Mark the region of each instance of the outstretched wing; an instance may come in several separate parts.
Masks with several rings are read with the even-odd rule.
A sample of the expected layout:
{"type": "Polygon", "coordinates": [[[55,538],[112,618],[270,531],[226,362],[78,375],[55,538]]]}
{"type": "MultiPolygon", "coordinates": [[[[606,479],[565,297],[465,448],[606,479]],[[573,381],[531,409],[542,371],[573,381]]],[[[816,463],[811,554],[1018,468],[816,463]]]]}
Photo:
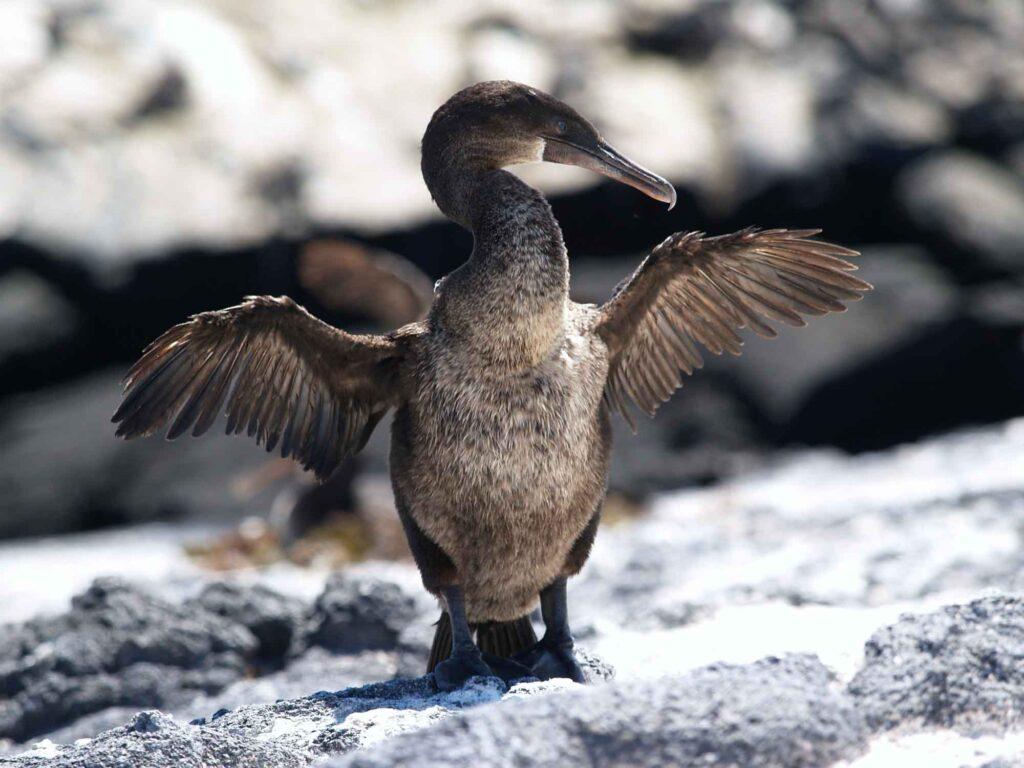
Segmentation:
{"type": "Polygon", "coordinates": [[[777,335],[763,317],[795,326],[805,326],[802,316],[846,311],[843,302],[858,300],[872,286],[848,274],[857,267],[844,260],[857,252],[813,238],[820,230],[745,230],[728,235],[706,238],[699,232],[674,234],[657,246],[632,275],[618,287],[612,299],[601,308],[595,330],[609,348],[610,366],[605,392],[606,401],[633,425],[626,399],[650,415],[682,384],[681,371],[690,374],[704,364],[696,343],[717,354],[727,351],[738,356],[743,342],[737,331],[748,326],[764,338],[777,335]]]}
{"type": "Polygon", "coordinates": [[[125,377],[124,399],[114,416],[118,436],[129,438],[151,434],[169,423],[167,438],[171,440],[190,430],[195,437],[206,432],[222,411],[226,412],[228,434],[245,431],[271,452],[279,443],[281,456],[293,456],[323,479],[347,456],[360,450],[382,414],[398,401],[398,370],[402,357],[401,331],[385,336],[349,334],[321,322],[289,298],[248,297],[238,306],[199,314],[164,333],[150,345],[125,377]]]}

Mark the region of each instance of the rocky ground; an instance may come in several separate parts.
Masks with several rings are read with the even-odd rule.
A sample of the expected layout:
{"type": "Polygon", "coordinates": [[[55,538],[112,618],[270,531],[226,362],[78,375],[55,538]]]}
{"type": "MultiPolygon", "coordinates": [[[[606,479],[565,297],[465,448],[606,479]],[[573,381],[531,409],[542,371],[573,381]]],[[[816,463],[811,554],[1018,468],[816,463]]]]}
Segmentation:
{"type": "MultiPolygon", "coordinates": [[[[407,565],[369,563],[347,569],[323,586],[320,574],[281,566],[219,582],[199,573],[178,551],[154,548],[153,579],[100,578],[72,598],[69,611],[10,623],[0,631],[0,727],[11,766],[274,764],[278,765],[825,766],[1000,766],[1024,758],[1024,554],[1024,421],[853,458],[826,451],[794,453],[763,469],[707,489],[658,496],[650,514],[604,526],[591,562],[571,587],[573,620],[593,684],[479,681],[454,694],[438,694],[420,672],[437,610],[407,565]]],[[[116,560],[97,558],[110,534],[92,534],[69,542],[79,553],[79,579],[120,572],[116,560]]],[[[4,545],[0,557],[42,575],[57,553],[28,542],[4,545]]],[[[58,572],[52,583],[38,575],[35,588],[52,602],[78,589],[58,572]]],[[[11,618],[24,614],[24,596],[0,607],[11,618]]],[[[142,528],[131,544],[141,549],[155,533],[142,528]]]]}
{"type": "MultiPolygon", "coordinates": [[[[1024,346],[1024,5],[996,0],[656,0],[499,3],[191,0],[4,0],[0,5],[0,728],[0,764],[18,766],[364,765],[899,766],[1024,766],[1024,553],[1024,421],[1024,346]],[[368,271],[358,299],[338,307],[309,285],[302,260],[315,237],[393,251],[435,280],[466,258],[469,236],[439,218],[419,177],[419,138],[432,110],[458,87],[499,76],[527,81],[576,105],[614,144],[675,182],[681,202],[673,212],[568,168],[527,167],[522,174],[548,192],[571,253],[574,297],[601,302],[651,245],[675,230],[731,231],[744,226],[823,226],[829,238],[863,251],[860,275],[877,287],[863,303],[767,343],[752,338],[740,359],[714,359],[634,437],[618,424],[607,519],[588,569],[571,585],[574,626],[595,682],[591,686],[486,680],[442,696],[420,675],[437,612],[408,563],[369,561],[330,578],[320,558],[304,569],[263,551],[227,558],[209,543],[250,515],[275,520],[304,504],[359,513],[352,560],[403,554],[385,479],[388,427],[383,423],[343,486],[312,497],[307,481],[240,439],[116,442],[109,423],[125,368],[150,339],[193,312],[234,304],[246,293],[287,293],[347,329],[383,322],[368,271]],[[184,552],[213,549],[206,566],[262,565],[214,576],[184,552]]],[[[263,542],[248,523],[230,541],[263,542]]]]}

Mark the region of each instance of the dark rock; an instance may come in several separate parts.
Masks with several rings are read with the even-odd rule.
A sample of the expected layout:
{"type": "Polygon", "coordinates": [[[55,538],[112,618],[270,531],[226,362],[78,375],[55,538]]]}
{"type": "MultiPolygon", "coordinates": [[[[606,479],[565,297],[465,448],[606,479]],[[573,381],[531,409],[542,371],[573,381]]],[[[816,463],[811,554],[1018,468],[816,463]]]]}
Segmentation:
{"type": "Polygon", "coordinates": [[[910,730],[925,727],[951,728],[965,735],[999,734],[1024,722],[1024,599],[1016,597],[994,597],[946,607],[934,613],[904,616],[896,623],[875,633],[865,646],[865,662],[847,688],[873,730],[910,730]]]}
{"type": "Polygon", "coordinates": [[[758,466],[772,436],[771,427],[752,395],[730,376],[706,372],[691,379],[661,407],[653,421],[638,413],[638,429],[636,435],[619,417],[614,419],[615,440],[609,487],[634,499],[641,499],[651,493],[672,488],[709,485],[758,466]]]}
{"type": "Polygon", "coordinates": [[[247,627],[259,642],[258,656],[262,660],[272,664],[281,663],[292,645],[301,626],[306,606],[298,599],[282,595],[262,586],[243,586],[221,582],[207,586],[196,599],[185,605],[193,605],[247,627]]]}
{"type": "Polygon", "coordinates": [[[148,92],[144,94],[137,105],[133,109],[127,121],[129,123],[160,117],[181,109],[186,106],[188,92],[187,81],[179,66],[167,66],[152,83],[148,92]]]}
{"type": "Polygon", "coordinates": [[[615,671],[613,667],[602,659],[591,652],[584,647],[577,644],[574,651],[575,657],[583,670],[587,683],[594,683],[600,681],[609,681],[615,678],[615,671]]]}
{"type": "Polygon", "coordinates": [[[180,440],[173,443],[154,439],[125,442],[114,437],[110,418],[120,397],[123,368],[24,396],[6,404],[0,424],[0,488],[4,489],[4,513],[0,518],[0,538],[72,531],[146,520],[193,517],[207,521],[235,521],[257,509],[269,509],[276,489],[271,486],[248,496],[233,492],[232,482],[267,465],[267,454],[249,441],[212,433],[199,440],[180,440]]]}
{"type": "Polygon", "coordinates": [[[783,441],[806,445],[831,445],[854,451],[879,449],[970,424],[994,423],[1018,415],[1024,392],[1024,321],[1018,317],[1014,304],[1019,304],[1024,292],[1008,283],[1003,291],[978,292],[946,320],[921,328],[918,332],[881,349],[809,391],[782,433],[783,441]]]}
{"type": "Polygon", "coordinates": [[[27,768],[114,765],[141,768],[188,768],[210,764],[296,766],[359,749],[353,754],[326,764],[340,766],[414,765],[425,766],[529,764],[539,766],[679,766],[742,765],[754,768],[820,766],[860,754],[866,746],[866,729],[850,698],[834,686],[829,671],[813,656],[793,656],[742,666],[714,665],[680,678],[582,687],[563,682],[520,685],[507,692],[498,679],[476,679],[458,692],[434,693],[428,677],[393,681],[271,704],[242,707],[197,725],[183,725],[160,713],[142,712],[125,725],[75,747],[49,747],[45,756],[32,751],[19,758],[0,759],[0,764],[27,768]],[[502,699],[498,706],[475,707],[502,699]]]}
{"type": "Polygon", "coordinates": [[[304,644],[320,646],[339,653],[351,653],[369,649],[392,650],[398,647],[401,635],[409,623],[421,614],[415,599],[394,583],[366,577],[335,573],[329,580],[323,593],[317,598],[304,635],[304,644]]]}
{"type": "Polygon", "coordinates": [[[506,698],[501,704],[457,714],[429,730],[397,737],[386,743],[329,763],[338,768],[364,768],[399,765],[433,766],[525,764],[560,768],[614,766],[685,766],[739,765],[760,768],[771,766],[821,766],[858,755],[866,748],[866,728],[851,699],[833,688],[829,672],[815,657],[793,656],[782,659],[768,659],[746,666],[714,665],[681,678],[596,687],[518,701],[506,698]]]}
{"type": "Polygon", "coordinates": [[[69,613],[0,628],[0,689],[4,700],[0,707],[0,736],[24,740],[53,729],[83,715],[114,706],[160,706],[205,692],[215,692],[244,676],[259,644],[246,627],[202,610],[171,605],[117,580],[101,579],[73,600],[69,613]]]}
{"type": "Polygon", "coordinates": [[[14,356],[45,351],[56,353],[56,345],[69,339],[79,321],[77,312],[64,297],[42,278],[25,271],[15,271],[0,276],[0,362],[14,356]]]}
{"type": "Polygon", "coordinates": [[[1024,181],[1005,169],[981,157],[960,151],[948,151],[930,155],[907,167],[898,183],[897,194],[905,211],[915,226],[935,243],[941,244],[962,258],[977,260],[990,269],[1018,273],[1024,270],[1024,181]]]}
{"type": "Polygon", "coordinates": [[[968,107],[960,117],[960,132],[966,142],[987,152],[998,153],[1019,140],[1024,134],[1024,100],[1020,92],[1014,94],[1006,93],[993,95],[968,107]]]}
{"type": "MultiPolygon", "coordinates": [[[[796,330],[782,328],[778,338],[767,340],[747,334],[743,354],[738,358],[708,355],[706,370],[700,374],[717,373],[734,378],[769,422],[792,429],[794,416],[810,393],[827,386],[835,386],[848,398],[858,398],[858,392],[844,383],[847,372],[952,316],[957,304],[957,290],[947,276],[932,263],[927,252],[915,247],[884,245],[866,248],[863,256],[855,260],[860,268],[856,274],[876,287],[863,301],[853,303],[843,315],[815,318],[804,328],[796,330]]],[[[801,441],[803,434],[795,436],[784,433],[771,435],[773,439],[784,443],[801,441]]],[[[861,424],[863,433],[872,430],[880,420],[869,418],[861,424]]],[[[686,397],[685,384],[679,397],[686,397]]],[[[841,410],[831,415],[842,416],[841,410]]]]}

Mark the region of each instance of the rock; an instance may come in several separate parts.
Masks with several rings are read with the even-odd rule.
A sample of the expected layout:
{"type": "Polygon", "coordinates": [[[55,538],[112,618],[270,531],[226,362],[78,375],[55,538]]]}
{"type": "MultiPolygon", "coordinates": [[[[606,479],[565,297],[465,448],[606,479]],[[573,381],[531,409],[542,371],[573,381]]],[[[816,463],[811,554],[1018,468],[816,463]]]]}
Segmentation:
{"type": "Polygon", "coordinates": [[[245,587],[224,582],[207,585],[195,600],[186,603],[186,607],[192,605],[210,613],[221,616],[246,627],[256,638],[259,644],[258,655],[260,659],[272,663],[281,663],[290,649],[299,631],[306,608],[302,601],[291,597],[287,597],[260,585],[245,587]]]}
{"type": "MultiPolygon", "coordinates": [[[[944,318],[940,314],[930,322],[908,322],[907,334],[888,333],[881,327],[877,332],[889,341],[807,391],[782,433],[782,441],[805,445],[831,445],[854,451],[871,450],[915,440],[965,424],[992,423],[1017,415],[1024,384],[1024,289],[1019,280],[997,283],[965,292],[956,308],[944,318]]],[[[899,295],[892,294],[893,317],[900,318],[899,295]]],[[[908,285],[907,299],[912,302],[913,288],[908,285]]]]}
{"type": "Polygon", "coordinates": [[[942,105],[917,93],[902,89],[880,79],[865,77],[854,89],[849,98],[830,120],[834,121],[826,130],[842,132],[844,140],[849,143],[848,152],[862,158],[880,150],[883,155],[898,152],[906,154],[948,144],[952,137],[954,125],[942,105]]]}
{"type": "Polygon", "coordinates": [[[73,601],[71,611],[58,617],[32,620],[23,625],[9,625],[0,629],[0,686],[6,697],[0,708],[0,736],[23,740],[47,731],[83,715],[112,706],[158,706],[200,692],[216,692],[244,675],[259,646],[255,637],[244,626],[203,611],[171,605],[116,580],[100,580],[73,601]]]}
{"type": "MultiPolygon", "coordinates": [[[[43,733],[59,743],[86,737],[121,722],[134,706],[158,706],[186,721],[219,709],[304,695],[326,684],[350,686],[422,671],[428,646],[417,642],[423,603],[405,595],[397,584],[369,576],[344,578],[340,575],[330,582],[314,607],[260,585],[211,583],[179,605],[157,598],[126,583],[110,579],[97,580],[87,591],[73,599],[71,611],[52,619],[42,618],[0,627],[0,691],[11,699],[0,704],[0,736],[21,740],[43,733]]],[[[594,657],[589,666],[599,678],[608,670],[594,657]]]]}
{"type": "MultiPolygon", "coordinates": [[[[0,20],[0,84],[8,95],[0,112],[0,234],[81,259],[104,275],[190,243],[210,249],[252,246],[277,237],[319,231],[394,232],[438,216],[419,178],[418,143],[431,112],[452,92],[474,80],[509,76],[569,98],[627,152],[645,146],[644,161],[726,214],[756,186],[863,161],[871,169],[885,168],[896,155],[966,135],[972,145],[999,151],[1020,135],[1021,15],[1013,4],[890,4],[876,8],[814,0],[795,5],[759,0],[677,3],[643,0],[620,7],[590,0],[553,12],[547,0],[526,0],[495,14],[487,9],[447,0],[433,10],[414,4],[355,7],[323,0],[308,0],[306,14],[289,14],[274,5],[254,9],[238,0],[146,10],[127,0],[98,0],[84,9],[58,0],[10,0],[0,20]],[[428,51],[436,66],[419,66],[428,51]]],[[[577,190],[596,185],[596,176],[538,171],[551,190],[577,190]]]]}
{"type": "Polygon", "coordinates": [[[1024,599],[1013,597],[994,597],[946,607],[934,613],[903,616],[898,622],[875,633],[865,646],[864,665],[849,685],[849,691],[873,730],[918,729],[925,727],[950,728],[969,736],[999,734],[1024,722],[1024,622],[1024,599]]]}
{"type": "Polygon", "coordinates": [[[350,653],[370,649],[393,650],[398,647],[403,632],[411,621],[419,617],[421,610],[414,597],[406,594],[394,583],[360,576],[352,577],[340,572],[331,576],[323,592],[316,600],[304,634],[304,644],[323,647],[338,653],[350,653]]]}
{"type": "Polygon", "coordinates": [[[791,767],[824,765],[860,754],[866,745],[866,729],[850,698],[833,685],[829,671],[811,656],[795,656],[742,666],[716,665],[677,679],[583,687],[566,682],[522,684],[507,692],[497,679],[476,679],[459,691],[443,694],[433,692],[428,678],[400,680],[271,704],[241,707],[186,726],[158,712],[140,712],[128,724],[73,747],[45,746],[0,763],[28,768],[102,764],[132,765],[136,768],[166,768],[170,755],[175,765],[240,764],[307,765],[315,759],[359,751],[325,764],[341,766],[414,765],[502,765],[525,761],[537,766],[667,765],[707,765],[707,754],[715,754],[721,764],[791,767]],[[475,706],[501,700],[496,707],[475,706]]]}
{"type": "Polygon", "coordinates": [[[506,698],[501,704],[458,714],[425,731],[392,739],[388,743],[327,763],[338,768],[368,768],[406,764],[424,766],[528,764],[541,767],[664,766],[742,765],[747,766],[821,766],[858,755],[866,748],[866,729],[851,700],[831,687],[829,671],[812,657],[796,657],[766,660],[747,666],[718,665],[702,669],[682,678],[605,686],[518,701],[506,698]]]}
{"type": "MultiPolygon", "coordinates": [[[[898,182],[897,195],[908,217],[920,231],[951,249],[962,259],[976,259],[989,270],[1018,273],[1024,270],[1024,181],[1001,167],[980,157],[960,151],[948,151],[929,155],[907,168],[898,182]]],[[[970,262],[962,268],[970,270],[970,262]]]]}
{"type": "MultiPolygon", "coordinates": [[[[756,606],[779,600],[792,606],[835,606],[834,614],[872,615],[859,610],[992,588],[1014,590],[1022,587],[1021,529],[1024,524],[1024,422],[1014,421],[1000,427],[937,438],[890,451],[851,457],[824,451],[795,454],[767,462],[761,469],[708,488],[657,497],[647,515],[631,524],[609,525],[600,530],[590,562],[568,589],[575,629],[587,631],[586,644],[617,668],[618,677],[689,668],[693,656],[667,657],[658,642],[648,646],[645,631],[717,625],[715,617],[726,606],[756,606]]],[[[761,653],[818,649],[803,644],[799,630],[778,626],[765,637],[777,636],[781,645],[757,645],[761,653]]],[[[695,630],[692,642],[718,659],[720,646],[695,630]]],[[[860,644],[883,618],[863,626],[864,636],[849,646],[850,662],[860,653],[860,644]]],[[[760,620],[755,612],[748,622],[785,622],[780,615],[760,620]]],[[[725,624],[729,644],[743,628],[725,624]]],[[[686,648],[685,636],[671,636],[686,648]]]]}
{"type": "Polygon", "coordinates": [[[614,446],[609,488],[635,500],[643,499],[654,492],[683,487],[709,485],[760,466],[773,435],[771,427],[755,399],[736,380],[724,375],[703,373],[684,383],[683,388],[661,407],[653,421],[640,414],[636,435],[618,416],[613,420],[614,446]]]}
{"type": "MultiPolygon", "coordinates": [[[[987,598],[976,604],[934,610],[967,594],[1022,589],[1024,569],[1024,420],[877,453],[848,456],[828,450],[772,457],[756,472],[709,488],[656,497],[649,513],[603,527],[587,567],[570,585],[570,619],[581,644],[617,670],[615,680],[580,689],[564,683],[527,684],[507,692],[494,681],[482,682],[463,701],[434,693],[427,678],[398,680],[355,691],[309,697],[309,692],[416,674],[422,669],[437,608],[420,588],[412,565],[361,564],[326,590],[281,669],[254,679],[235,675],[214,692],[182,688],[159,706],[179,724],[165,731],[167,753],[216,763],[211,744],[222,743],[229,758],[273,746],[280,761],[351,760],[353,764],[399,764],[413,747],[400,733],[417,728],[425,765],[470,754],[485,765],[493,750],[572,766],[577,756],[622,755],[620,764],[700,764],[693,755],[719,754],[721,764],[822,765],[855,757],[865,744],[865,717],[879,743],[914,733],[908,754],[941,749],[955,733],[927,738],[916,729],[942,727],[970,734],[1019,727],[1017,635],[1024,636],[1020,597],[987,598]],[[896,621],[909,605],[923,615],[896,621]],[[477,701],[496,706],[461,712],[477,701]],[[786,658],[749,664],[768,655],[786,658]],[[840,676],[833,682],[822,662],[840,676]]],[[[221,621],[249,638],[242,664],[256,673],[265,670],[254,634],[230,616],[265,615],[286,623],[290,602],[232,588],[209,588],[206,603],[226,616],[210,615],[200,597],[170,607],[195,622],[221,621]]],[[[157,736],[119,731],[84,745],[40,747],[18,761],[112,762],[116,750],[140,749],[133,741],[157,736]]],[[[92,712],[44,734],[58,744],[92,736],[135,715],[135,706],[110,696],[92,712]]],[[[1009,745],[988,740],[975,746],[989,759],[1008,752],[1009,745]]],[[[110,683],[128,687],[135,672],[115,666],[110,683]]],[[[170,653],[181,646],[173,637],[144,644],[170,653]]],[[[118,558],[109,556],[84,568],[116,569],[118,558]]],[[[8,662],[2,649],[23,645],[0,636],[0,667],[8,662]]],[[[295,579],[282,565],[263,577],[295,579]]],[[[25,657],[17,655],[18,676],[29,677],[25,657]]],[[[0,561],[17,551],[24,543],[5,545],[0,561]]],[[[37,572],[46,572],[48,555],[39,554],[37,572]]],[[[0,673],[0,699],[11,697],[0,673]]],[[[180,673],[159,668],[161,682],[180,673]]]]}
{"type": "Polygon", "coordinates": [[[69,339],[73,333],[79,320],[76,310],[49,284],[37,276],[25,271],[13,271],[0,277],[0,365],[10,364],[10,358],[43,350],[53,351],[54,346],[69,339]]]}
{"type": "MultiPolygon", "coordinates": [[[[860,363],[885,353],[952,315],[957,303],[957,287],[932,262],[927,252],[917,247],[890,245],[865,248],[864,255],[855,260],[859,268],[857,275],[876,287],[863,301],[852,303],[844,314],[815,318],[799,330],[781,329],[778,339],[765,340],[747,333],[742,357],[706,355],[706,367],[701,377],[712,371],[733,378],[771,424],[786,428],[771,436],[784,443],[808,441],[807,435],[799,430],[802,401],[818,388],[831,385],[840,391],[846,408],[859,394],[845,382],[846,374],[860,363]]],[[[885,422],[862,412],[859,433],[863,435],[887,428],[885,422]]],[[[842,416],[842,411],[831,413],[823,426],[842,416]]],[[[679,396],[685,398],[685,385],[679,396]]],[[[897,443],[892,439],[882,445],[897,443]]]]}
{"type": "Polygon", "coordinates": [[[421,729],[463,707],[498,700],[506,689],[497,679],[477,679],[459,691],[441,695],[433,691],[428,677],[411,680],[399,680],[331,693],[322,692],[303,698],[270,704],[244,706],[232,711],[222,709],[188,726],[160,712],[140,712],[128,724],[72,747],[44,746],[45,756],[36,755],[37,749],[0,764],[26,766],[130,765],[134,768],[166,768],[172,759],[175,766],[248,765],[303,766],[324,755],[348,751],[404,731],[421,729]]]}
{"type": "Polygon", "coordinates": [[[215,434],[170,443],[155,438],[128,443],[114,437],[110,418],[121,394],[121,368],[21,397],[5,405],[4,419],[0,423],[0,487],[4,488],[4,514],[0,518],[0,538],[79,530],[129,521],[193,517],[207,522],[236,521],[257,509],[269,509],[276,489],[271,486],[247,495],[237,493],[234,483],[267,464],[266,453],[248,441],[215,434]]]}
{"type": "Polygon", "coordinates": [[[1020,755],[1009,757],[1002,757],[985,763],[979,768],[1024,768],[1024,755],[1020,755]]]}
{"type": "Polygon", "coordinates": [[[48,744],[4,763],[31,768],[50,766],[102,765],[165,768],[172,765],[188,768],[212,765],[271,765],[289,768],[308,765],[308,761],[294,750],[274,742],[236,736],[221,729],[209,730],[178,723],[173,718],[156,711],[139,713],[125,726],[103,733],[83,746],[75,748],[76,755],[48,744]]]}
{"type": "MultiPolygon", "coordinates": [[[[398,677],[399,673],[416,675],[422,672],[422,661],[413,669],[400,669],[394,655],[376,651],[340,656],[314,647],[288,663],[284,669],[257,677],[239,679],[217,693],[198,695],[162,705],[162,711],[182,723],[198,720],[205,722],[212,719],[212,714],[254,704],[268,704],[285,699],[302,698],[324,687],[331,689],[365,685],[398,677]]],[[[80,739],[94,737],[98,734],[127,722],[137,712],[137,707],[112,707],[79,718],[69,725],[47,732],[46,739],[57,744],[72,744],[80,739]]]]}

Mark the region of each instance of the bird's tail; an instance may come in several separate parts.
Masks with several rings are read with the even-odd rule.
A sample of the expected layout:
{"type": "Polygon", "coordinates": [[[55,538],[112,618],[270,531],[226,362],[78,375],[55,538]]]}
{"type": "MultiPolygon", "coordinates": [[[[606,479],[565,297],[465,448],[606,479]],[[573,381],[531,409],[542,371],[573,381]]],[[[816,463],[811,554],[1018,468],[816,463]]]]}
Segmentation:
{"type": "MultiPolygon", "coordinates": [[[[477,645],[482,652],[505,658],[530,648],[538,641],[528,614],[517,619],[505,622],[490,622],[474,625],[477,645]]],[[[428,662],[427,673],[432,672],[436,666],[450,656],[452,641],[451,623],[447,611],[442,613],[436,625],[435,634],[428,662]]]]}

